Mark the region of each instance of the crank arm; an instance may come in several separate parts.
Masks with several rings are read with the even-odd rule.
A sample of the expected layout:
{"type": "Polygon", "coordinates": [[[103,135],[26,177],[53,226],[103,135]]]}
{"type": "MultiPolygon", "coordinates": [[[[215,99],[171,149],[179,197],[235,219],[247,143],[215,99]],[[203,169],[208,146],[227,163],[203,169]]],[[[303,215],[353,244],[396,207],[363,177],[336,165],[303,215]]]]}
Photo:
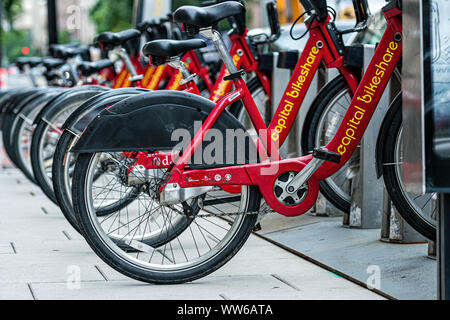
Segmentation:
{"type": "Polygon", "coordinates": [[[325,161],[327,161],[339,164],[340,163],[341,155],[336,153],[331,152],[324,148],[315,149],[313,153],[313,159],[307,164],[303,170],[296,175],[294,179],[290,182],[286,188],[287,193],[291,194],[295,194],[312,176],[320,167],[325,161]]]}

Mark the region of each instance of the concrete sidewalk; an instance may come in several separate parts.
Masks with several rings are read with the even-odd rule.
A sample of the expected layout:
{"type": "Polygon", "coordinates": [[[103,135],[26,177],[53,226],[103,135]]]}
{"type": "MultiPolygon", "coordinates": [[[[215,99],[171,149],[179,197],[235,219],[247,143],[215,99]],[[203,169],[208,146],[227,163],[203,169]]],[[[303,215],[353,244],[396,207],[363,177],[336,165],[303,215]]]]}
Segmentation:
{"type": "Polygon", "coordinates": [[[384,299],[378,295],[294,255],[255,236],[251,236],[244,248],[226,266],[209,276],[196,282],[174,286],[158,286],[143,284],[121,275],[102,262],[93,252],[82,237],[75,232],[65,220],[58,208],[45,197],[38,187],[33,185],[16,169],[0,169],[0,299],[174,299],[178,300],[205,299],[384,299]],[[79,273],[81,281],[78,286],[71,281],[79,273]]]}

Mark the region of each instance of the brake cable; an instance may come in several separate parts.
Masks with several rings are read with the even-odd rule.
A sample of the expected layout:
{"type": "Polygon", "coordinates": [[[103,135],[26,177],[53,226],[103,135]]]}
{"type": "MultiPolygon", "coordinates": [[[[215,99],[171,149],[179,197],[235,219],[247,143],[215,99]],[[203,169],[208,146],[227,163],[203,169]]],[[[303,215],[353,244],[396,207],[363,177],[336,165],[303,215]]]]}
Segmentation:
{"type": "Polygon", "coordinates": [[[328,12],[332,15],[333,19],[331,22],[335,22],[337,17],[337,13],[335,9],[330,6],[327,6],[328,12]]]}
{"type": "Polygon", "coordinates": [[[297,18],[292,25],[290,31],[290,37],[294,40],[296,41],[301,39],[306,36],[309,32],[312,24],[317,17],[314,15],[311,22],[308,26],[306,31],[299,37],[294,37],[293,32],[293,30],[296,24],[302,19],[305,14],[308,14],[313,11],[312,9],[304,12],[298,17],[297,18]]]}
{"type": "MultiPolygon", "coordinates": [[[[313,16],[312,20],[307,29],[301,36],[296,38],[293,34],[293,30],[295,26],[302,17],[306,14],[308,14],[313,11],[313,8],[302,13],[294,22],[291,27],[290,31],[290,35],[292,39],[296,41],[301,39],[306,36],[309,32],[312,24],[317,18],[317,16],[315,15],[313,16]]],[[[333,18],[332,22],[336,22],[335,21],[337,17],[337,14],[335,9],[329,6],[327,6],[328,12],[330,13],[333,18]]]]}

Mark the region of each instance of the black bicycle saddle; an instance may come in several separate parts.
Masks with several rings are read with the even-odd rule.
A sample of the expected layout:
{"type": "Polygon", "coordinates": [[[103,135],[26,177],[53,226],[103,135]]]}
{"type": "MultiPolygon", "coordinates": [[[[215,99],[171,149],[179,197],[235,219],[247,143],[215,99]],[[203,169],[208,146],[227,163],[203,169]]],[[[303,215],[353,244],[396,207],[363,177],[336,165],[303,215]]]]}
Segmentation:
{"type": "Polygon", "coordinates": [[[206,47],[206,42],[200,39],[178,40],[166,40],[163,39],[159,40],[155,40],[147,43],[143,48],[143,54],[147,55],[163,57],[172,57],[181,55],[189,51],[201,48],[206,47]]]}
{"type": "Polygon", "coordinates": [[[246,9],[244,5],[239,2],[235,1],[227,1],[218,4],[206,7],[187,6],[183,6],[176,10],[174,14],[174,21],[204,28],[214,26],[220,21],[226,18],[234,16],[239,16],[245,14],[246,9]]]}

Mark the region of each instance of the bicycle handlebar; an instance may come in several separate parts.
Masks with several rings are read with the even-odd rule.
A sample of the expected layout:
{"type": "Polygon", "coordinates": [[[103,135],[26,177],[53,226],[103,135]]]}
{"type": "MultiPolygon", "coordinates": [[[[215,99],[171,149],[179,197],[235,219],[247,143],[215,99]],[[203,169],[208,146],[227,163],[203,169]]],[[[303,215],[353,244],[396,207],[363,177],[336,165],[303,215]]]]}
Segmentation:
{"type": "Polygon", "coordinates": [[[317,18],[320,22],[324,22],[328,18],[328,14],[327,1],[325,0],[308,0],[315,11],[317,16],[317,18]]]}

